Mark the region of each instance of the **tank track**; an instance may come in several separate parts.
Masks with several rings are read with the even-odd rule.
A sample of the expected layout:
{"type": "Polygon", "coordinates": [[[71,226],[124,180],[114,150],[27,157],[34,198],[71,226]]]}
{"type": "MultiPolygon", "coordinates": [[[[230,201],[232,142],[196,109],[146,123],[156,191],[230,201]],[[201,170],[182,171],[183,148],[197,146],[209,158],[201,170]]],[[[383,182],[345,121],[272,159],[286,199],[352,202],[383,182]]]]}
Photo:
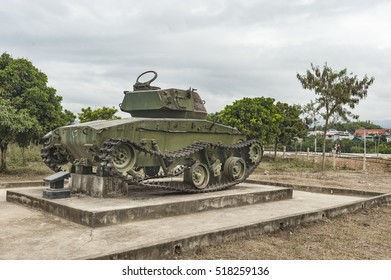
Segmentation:
{"type": "Polygon", "coordinates": [[[196,154],[202,152],[206,149],[216,149],[225,150],[229,152],[235,151],[239,153],[244,149],[249,149],[252,144],[258,144],[262,147],[261,143],[257,140],[251,140],[228,145],[215,143],[197,142],[179,150],[170,152],[161,152],[147,148],[128,139],[115,138],[117,139],[110,139],[103,144],[100,150],[100,159],[101,169],[109,176],[117,177],[130,184],[147,188],[174,191],[189,193],[202,193],[223,190],[245,181],[248,177],[260,163],[261,157],[254,162],[246,158],[246,173],[240,180],[232,180],[226,179],[208,184],[204,189],[198,189],[189,183],[178,181],[169,181],[155,180],[158,178],[171,178],[180,175],[186,168],[190,168],[191,165],[185,165],[176,170],[169,175],[148,177],[149,176],[139,177],[121,173],[114,167],[113,160],[113,152],[116,145],[126,144],[131,145],[139,152],[161,160],[166,161],[190,158],[196,154]]]}
{"type": "Polygon", "coordinates": [[[42,148],[41,149],[41,157],[43,161],[49,168],[55,172],[59,172],[64,170],[61,168],[61,164],[67,163],[66,162],[66,161],[54,151],[53,152],[53,147],[51,147],[48,145],[44,144],[42,148]]]}

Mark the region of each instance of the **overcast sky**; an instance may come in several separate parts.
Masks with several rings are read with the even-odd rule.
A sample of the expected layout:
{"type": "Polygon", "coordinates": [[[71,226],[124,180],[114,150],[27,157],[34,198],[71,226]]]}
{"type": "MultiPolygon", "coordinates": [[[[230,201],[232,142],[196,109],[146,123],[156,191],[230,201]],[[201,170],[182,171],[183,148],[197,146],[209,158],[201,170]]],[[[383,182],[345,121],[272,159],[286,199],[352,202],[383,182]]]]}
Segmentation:
{"type": "Polygon", "coordinates": [[[57,89],[57,93],[63,97],[63,107],[77,113],[84,107],[118,106],[122,99],[124,90],[130,90],[138,75],[147,70],[156,70],[160,76],[153,84],[161,87],[196,88],[205,101],[208,112],[217,112],[238,98],[264,96],[291,104],[305,104],[316,96],[313,92],[303,90],[296,77],[297,73],[304,74],[311,64],[323,66],[326,61],[333,70],[346,69],[362,78],[365,74],[375,77],[375,83],[369,88],[368,95],[353,112],[360,115],[361,120],[391,119],[390,107],[391,103],[391,1],[371,0],[275,0],[271,1],[253,0],[106,0],[0,0],[0,53],[7,52],[15,58],[25,57],[48,76],[49,85],[57,89]]]}

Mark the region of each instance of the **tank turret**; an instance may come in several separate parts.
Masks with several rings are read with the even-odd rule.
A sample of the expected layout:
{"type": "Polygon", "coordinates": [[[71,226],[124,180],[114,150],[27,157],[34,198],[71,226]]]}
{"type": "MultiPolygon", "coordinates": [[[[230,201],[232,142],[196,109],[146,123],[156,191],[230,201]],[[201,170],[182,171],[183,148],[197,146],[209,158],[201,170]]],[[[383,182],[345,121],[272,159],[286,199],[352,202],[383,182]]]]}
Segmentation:
{"type": "Polygon", "coordinates": [[[157,77],[157,73],[154,71],[148,71],[143,73],[137,78],[132,91],[124,91],[125,96],[119,108],[123,111],[129,113],[134,117],[159,118],[180,118],[205,119],[207,114],[203,101],[198,94],[195,89],[190,88],[187,90],[173,88],[163,89],[150,85],[157,77]],[[144,75],[152,72],[153,78],[145,82],[140,82],[140,78],[144,75]]]}

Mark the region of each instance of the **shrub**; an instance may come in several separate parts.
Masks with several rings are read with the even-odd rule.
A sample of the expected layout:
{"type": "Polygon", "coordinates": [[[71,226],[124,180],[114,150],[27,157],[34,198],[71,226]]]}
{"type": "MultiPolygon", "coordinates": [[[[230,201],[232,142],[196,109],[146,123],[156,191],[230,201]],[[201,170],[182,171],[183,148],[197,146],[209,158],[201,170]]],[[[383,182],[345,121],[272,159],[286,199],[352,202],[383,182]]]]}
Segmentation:
{"type": "Polygon", "coordinates": [[[362,153],[364,152],[364,148],[361,146],[352,146],[351,149],[351,153],[362,153]]]}
{"type": "Polygon", "coordinates": [[[391,142],[386,142],[388,143],[381,143],[379,146],[379,153],[384,154],[391,154],[391,142]]]}

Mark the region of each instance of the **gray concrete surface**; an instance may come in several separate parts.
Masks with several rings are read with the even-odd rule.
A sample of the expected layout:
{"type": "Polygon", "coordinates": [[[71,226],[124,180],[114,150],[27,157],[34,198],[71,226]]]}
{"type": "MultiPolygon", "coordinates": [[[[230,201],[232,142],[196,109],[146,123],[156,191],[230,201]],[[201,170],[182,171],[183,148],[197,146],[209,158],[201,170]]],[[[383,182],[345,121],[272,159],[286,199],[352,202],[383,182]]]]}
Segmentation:
{"type": "Polygon", "coordinates": [[[129,186],[129,194],[125,196],[104,199],[89,196],[77,193],[68,198],[60,199],[46,199],[41,196],[45,188],[22,189],[9,191],[7,193],[7,201],[24,205],[42,210],[73,222],[92,227],[98,227],[150,219],[157,219],[172,216],[176,216],[231,207],[235,207],[259,203],[263,203],[292,198],[292,188],[280,187],[246,183],[242,183],[224,191],[207,193],[193,194],[185,194],[176,192],[152,190],[134,186],[129,186]]]}
{"type": "Polygon", "coordinates": [[[360,208],[369,207],[375,204],[390,203],[390,195],[382,195],[375,197],[349,196],[323,194],[299,191],[294,191],[292,199],[274,202],[244,206],[171,217],[129,223],[98,228],[91,228],[74,223],[41,211],[5,202],[5,190],[0,190],[0,259],[92,259],[96,258],[111,259],[125,258],[146,259],[168,258],[176,252],[206,245],[215,244],[241,236],[248,236],[273,231],[281,227],[309,222],[315,220],[354,211],[360,208]]]}

